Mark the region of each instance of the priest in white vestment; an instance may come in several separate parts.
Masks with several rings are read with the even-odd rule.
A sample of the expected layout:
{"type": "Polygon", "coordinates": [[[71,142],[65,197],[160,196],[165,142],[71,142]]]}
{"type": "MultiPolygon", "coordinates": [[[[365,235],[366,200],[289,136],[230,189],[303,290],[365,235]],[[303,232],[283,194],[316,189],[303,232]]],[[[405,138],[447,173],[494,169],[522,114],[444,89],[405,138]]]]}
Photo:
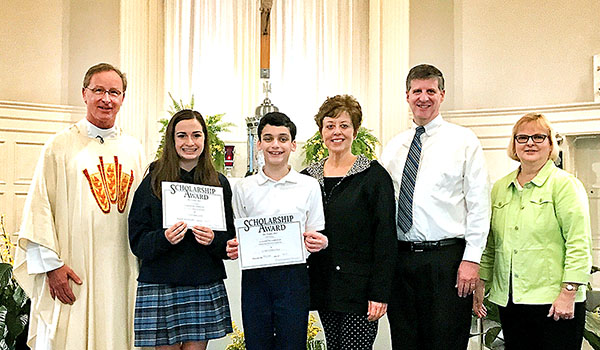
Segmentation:
{"type": "Polygon", "coordinates": [[[141,147],[138,141],[121,133],[115,124],[115,119],[123,101],[127,84],[124,74],[110,64],[102,63],[90,68],[86,74],[82,90],[83,99],[87,106],[86,118],[53,136],[44,147],[36,168],[26,201],[18,241],[14,275],[31,299],[31,313],[28,338],[28,344],[32,350],[102,350],[133,349],[133,317],[137,272],[137,263],[128,246],[127,216],[134,191],[142,178],[145,164],[141,147]]]}

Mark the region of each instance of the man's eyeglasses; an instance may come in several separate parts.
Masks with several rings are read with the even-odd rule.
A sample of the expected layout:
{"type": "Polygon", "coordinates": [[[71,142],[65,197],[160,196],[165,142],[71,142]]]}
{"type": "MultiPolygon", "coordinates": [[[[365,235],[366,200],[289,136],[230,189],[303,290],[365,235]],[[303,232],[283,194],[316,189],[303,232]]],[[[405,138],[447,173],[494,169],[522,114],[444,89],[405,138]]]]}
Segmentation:
{"type": "Polygon", "coordinates": [[[122,95],[122,92],[117,89],[113,89],[107,90],[101,87],[93,87],[95,88],[84,87],[89,90],[95,95],[99,96],[103,96],[107,93],[108,93],[110,98],[116,99],[122,95]]]}
{"type": "Polygon", "coordinates": [[[541,143],[545,141],[548,136],[549,135],[541,134],[527,135],[523,134],[519,134],[514,136],[515,141],[520,144],[527,144],[530,138],[535,143],[541,143]]]}

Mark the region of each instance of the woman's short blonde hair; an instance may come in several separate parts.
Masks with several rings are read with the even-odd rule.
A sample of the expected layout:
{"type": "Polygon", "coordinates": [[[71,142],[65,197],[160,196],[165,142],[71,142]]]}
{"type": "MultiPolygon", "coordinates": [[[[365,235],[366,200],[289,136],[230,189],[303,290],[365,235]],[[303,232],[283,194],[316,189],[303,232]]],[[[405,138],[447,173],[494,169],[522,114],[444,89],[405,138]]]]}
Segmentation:
{"type": "Polygon", "coordinates": [[[546,129],[551,147],[550,158],[555,162],[558,158],[560,150],[558,145],[555,132],[547,118],[543,114],[537,113],[527,113],[517,121],[513,127],[511,137],[507,151],[509,157],[514,160],[520,161],[516,153],[515,137],[519,128],[523,125],[529,123],[534,123],[542,129],[546,129]]]}

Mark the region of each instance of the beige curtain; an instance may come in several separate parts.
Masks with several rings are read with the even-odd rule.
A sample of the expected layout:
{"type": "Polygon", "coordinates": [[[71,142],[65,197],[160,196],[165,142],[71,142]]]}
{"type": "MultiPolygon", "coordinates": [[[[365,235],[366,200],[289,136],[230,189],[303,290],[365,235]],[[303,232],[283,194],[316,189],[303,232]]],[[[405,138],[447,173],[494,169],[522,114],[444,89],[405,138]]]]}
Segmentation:
{"type": "Polygon", "coordinates": [[[273,11],[273,28],[271,69],[272,73],[273,101],[281,110],[289,114],[299,125],[299,140],[306,140],[316,129],[313,118],[319,107],[326,97],[344,93],[354,95],[362,105],[366,104],[368,82],[367,76],[368,58],[368,22],[369,18],[368,1],[289,0],[285,1],[275,1],[273,11]]]}
{"type": "MultiPolygon", "coordinates": [[[[408,1],[390,0],[275,0],[271,15],[271,66],[272,102],[298,125],[298,141],[303,142],[317,130],[313,118],[325,97],[343,93],[354,95],[363,106],[366,126],[374,129],[380,137],[383,133],[383,120],[380,114],[385,110],[397,112],[398,108],[389,107],[403,104],[403,98],[383,102],[381,88],[390,85],[386,81],[384,64],[398,66],[402,75],[408,61],[407,57],[395,58],[390,62],[381,58],[391,51],[403,51],[406,57],[408,23],[403,22],[401,30],[386,34],[405,17],[397,18],[397,13],[408,15],[408,1]],[[387,14],[395,14],[395,18],[386,18],[387,14]],[[389,36],[390,44],[384,43],[389,36]]],[[[262,85],[259,74],[260,41],[259,32],[260,18],[259,14],[260,0],[167,0],[165,5],[165,90],[187,102],[193,93],[195,99],[195,108],[205,115],[227,113],[225,119],[239,126],[226,139],[232,141],[242,141],[246,138],[244,118],[252,115],[263,98],[262,85]]],[[[403,77],[392,77],[393,81],[402,81],[403,77]]]]}
{"type": "MultiPolygon", "coordinates": [[[[244,118],[253,112],[253,106],[258,105],[259,90],[258,65],[259,39],[258,32],[259,22],[257,2],[244,0],[185,0],[177,1],[166,1],[165,22],[165,90],[176,98],[188,102],[193,94],[195,99],[195,108],[204,115],[226,113],[226,120],[234,122],[238,127],[237,139],[242,139],[245,134],[244,118]]],[[[167,105],[171,105],[167,97],[167,105]]]]}

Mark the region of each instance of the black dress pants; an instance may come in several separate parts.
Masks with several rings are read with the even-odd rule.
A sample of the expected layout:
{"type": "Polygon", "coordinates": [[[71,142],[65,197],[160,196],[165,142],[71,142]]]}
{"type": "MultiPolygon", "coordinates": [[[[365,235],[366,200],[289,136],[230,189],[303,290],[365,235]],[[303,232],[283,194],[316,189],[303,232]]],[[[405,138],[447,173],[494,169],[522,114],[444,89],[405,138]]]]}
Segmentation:
{"type": "Polygon", "coordinates": [[[307,269],[305,264],[261,268],[242,271],[242,317],[247,350],[306,350],[310,295],[309,290],[309,279],[307,269]]]}
{"type": "Polygon", "coordinates": [[[585,307],[583,302],[575,303],[575,315],[574,319],[568,320],[561,319],[557,321],[547,315],[551,306],[550,304],[546,305],[514,304],[510,299],[506,307],[499,307],[499,314],[504,337],[506,350],[527,350],[531,349],[550,350],[580,350],[582,345],[583,335],[583,331],[585,323],[585,307]]]}
{"type": "Polygon", "coordinates": [[[392,348],[398,350],[426,349],[431,350],[463,350],[467,349],[470,330],[471,318],[472,297],[460,298],[456,286],[457,273],[464,251],[464,241],[463,243],[442,247],[436,250],[418,252],[400,251],[392,291],[392,297],[388,306],[388,316],[392,339],[392,348]]]}

